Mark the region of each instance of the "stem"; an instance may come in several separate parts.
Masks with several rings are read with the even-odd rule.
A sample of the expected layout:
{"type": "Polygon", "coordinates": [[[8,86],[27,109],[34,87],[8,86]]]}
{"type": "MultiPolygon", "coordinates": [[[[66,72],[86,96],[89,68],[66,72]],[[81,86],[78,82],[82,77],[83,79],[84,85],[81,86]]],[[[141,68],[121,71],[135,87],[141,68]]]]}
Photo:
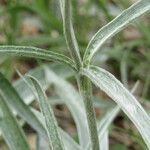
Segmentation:
{"type": "Polygon", "coordinates": [[[92,150],[99,150],[99,145],[98,132],[96,122],[96,118],[93,104],[92,99],[92,87],[91,82],[88,78],[84,76],[80,76],[79,86],[80,88],[80,92],[83,98],[84,103],[86,111],[86,113],[88,124],[90,134],[90,138],[92,147],[92,150]]]}

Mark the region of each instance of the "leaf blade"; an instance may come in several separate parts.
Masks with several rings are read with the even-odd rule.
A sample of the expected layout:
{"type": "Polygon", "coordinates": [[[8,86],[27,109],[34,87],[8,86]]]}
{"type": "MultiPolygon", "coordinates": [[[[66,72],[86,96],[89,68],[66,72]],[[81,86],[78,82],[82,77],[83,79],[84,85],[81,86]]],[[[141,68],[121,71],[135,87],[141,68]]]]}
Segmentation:
{"type": "MultiPolygon", "coordinates": [[[[73,137],[71,137],[64,131],[60,128],[59,127],[60,134],[61,132],[63,142],[66,150],[81,150],[79,145],[71,138],[73,137]]],[[[43,126],[46,126],[45,123],[44,117],[41,112],[38,111],[34,109],[32,109],[33,112],[41,123],[42,123],[43,126]]]]}
{"type": "Polygon", "coordinates": [[[29,146],[28,145],[24,134],[17,121],[13,115],[12,114],[12,113],[7,105],[6,101],[5,103],[5,98],[1,92],[0,93],[0,128],[2,132],[3,137],[4,135],[4,139],[5,139],[8,146],[11,150],[29,150],[29,146]]]}
{"type": "Polygon", "coordinates": [[[75,121],[77,127],[79,138],[80,143],[83,148],[86,147],[86,146],[89,141],[89,133],[88,129],[86,116],[84,108],[84,105],[81,97],[77,91],[75,90],[73,86],[66,81],[62,79],[49,69],[46,67],[45,66],[45,71],[47,82],[52,83],[54,84],[55,88],[55,90],[57,94],[63,101],[67,106],[69,109],[75,121]]]}
{"type": "Polygon", "coordinates": [[[21,46],[0,46],[0,55],[5,56],[17,56],[21,57],[36,58],[46,60],[55,61],[67,64],[68,65],[72,68],[74,69],[76,68],[73,61],[69,58],[68,57],[61,54],[60,54],[50,51],[38,48],[33,47],[21,46]]]}
{"type": "Polygon", "coordinates": [[[150,140],[149,142],[150,137],[150,133],[148,132],[150,129],[150,118],[143,108],[140,104],[128,90],[123,86],[119,80],[118,80],[111,74],[105,70],[101,68],[95,66],[91,66],[91,67],[87,69],[83,69],[82,73],[86,76],[90,78],[95,85],[96,85],[102,90],[106,93],[117,103],[130,119],[132,121],[139,131],[144,140],[148,147],[149,149],[150,147],[150,140]]]}
{"type": "MultiPolygon", "coordinates": [[[[13,83],[13,87],[15,88],[17,92],[20,96],[24,102],[25,104],[29,104],[34,100],[35,96],[31,90],[28,86],[23,80],[24,79],[19,79],[13,83]]],[[[38,67],[34,69],[33,69],[26,74],[28,74],[35,77],[40,83],[45,91],[49,86],[49,83],[46,81],[45,76],[45,71],[44,66],[46,65],[43,65],[38,67]]],[[[55,73],[60,75],[63,78],[67,78],[73,75],[73,70],[72,70],[67,66],[66,66],[63,64],[53,64],[49,63],[48,66],[48,68],[52,69],[55,73]],[[64,70],[66,71],[63,71],[64,70]]]]}
{"type": "Polygon", "coordinates": [[[84,57],[84,62],[85,64],[89,64],[93,56],[100,48],[105,42],[105,41],[113,36],[123,29],[135,19],[138,17],[139,17],[150,10],[150,4],[149,0],[141,0],[137,2],[124,11],[118,16],[109,23],[100,29],[93,37],[89,43],[86,50],[84,57]]]}
{"type": "Polygon", "coordinates": [[[40,104],[40,108],[44,116],[46,124],[47,129],[47,133],[48,135],[51,148],[57,150],[64,150],[64,148],[61,137],[58,130],[58,126],[51,107],[50,106],[47,101],[47,98],[44,92],[41,87],[41,86],[35,78],[31,76],[28,77],[31,79],[31,80],[37,92],[38,96],[39,104],[40,104]]]}
{"type": "Polygon", "coordinates": [[[68,48],[72,56],[72,57],[77,65],[78,68],[78,70],[81,65],[82,67],[82,64],[79,48],[75,35],[72,23],[71,16],[71,0],[60,0],[60,6],[62,14],[63,22],[64,31],[66,42],[68,46],[68,48]]]}
{"type": "Polygon", "coordinates": [[[32,112],[30,109],[23,101],[16,91],[12,86],[10,82],[0,73],[0,92],[6,97],[5,100],[12,109],[17,112],[17,114],[21,117],[32,126],[35,130],[41,134],[41,135],[46,136],[45,130],[41,124],[39,122],[36,117],[32,112]]]}
{"type": "Polygon", "coordinates": [[[107,130],[104,134],[103,138],[100,140],[100,149],[103,150],[109,150],[109,134],[107,130]]]}

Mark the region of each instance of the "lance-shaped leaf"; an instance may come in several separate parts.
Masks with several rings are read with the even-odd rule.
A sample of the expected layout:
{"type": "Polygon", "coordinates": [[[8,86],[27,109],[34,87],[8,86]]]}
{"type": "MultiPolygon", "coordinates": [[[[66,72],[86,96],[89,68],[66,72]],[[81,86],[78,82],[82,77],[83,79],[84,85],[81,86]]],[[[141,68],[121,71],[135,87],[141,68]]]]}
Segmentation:
{"type": "Polygon", "coordinates": [[[29,147],[26,140],[24,133],[20,127],[17,121],[10,110],[5,101],[6,97],[5,98],[1,92],[0,93],[0,129],[2,132],[2,134],[8,146],[11,150],[29,150],[29,147]]]}
{"type": "Polygon", "coordinates": [[[83,148],[86,147],[86,146],[89,141],[89,133],[88,129],[86,116],[83,102],[81,97],[78,92],[77,92],[73,86],[66,81],[61,78],[48,68],[46,67],[45,69],[47,82],[50,83],[54,84],[55,88],[55,90],[57,94],[63,101],[69,109],[75,121],[77,127],[79,138],[80,143],[83,148]]]}
{"type": "MultiPolygon", "coordinates": [[[[79,145],[71,138],[73,137],[71,137],[64,131],[60,128],[59,127],[59,131],[62,137],[63,142],[64,144],[65,150],[81,150],[79,145]]],[[[45,120],[44,117],[41,112],[38,111],[34,109],[32,109],[33,112],[44,127],[46,128],[45,120]]]]}
{"type": "Polygon", "coordinates": [[[103,137],[100,141],[100,149],[103,150],[109,150],[109,131],[107,129],[106,132],[105,132],[103,137]]]}
{"type": "Polygon", "coordinates": [[[150,125],[150,118],[138,101],[135,98],[122,84],[120,81],[115,78],[112,74],[101,68],[94,66],[92,66],[87,69],[83,69],[82,72],[83,74],[91,79],[93,83],[110,96],[120,107],[132,121],[139,131],[144,140],[150,150],[150,148],[150,125]]]}
{"type": "MultiPolygon", "coordinates": [[[[17,92],[25,103],[26,104],[30,104],[35,98],[35,96],[31,90],[28,86],[24,81],[23,79],[19,79],[13,83],[13,85],[17,92]]],[[[41,65],[43,66],[40,66],[34,69],[30,70],[27,74],[29,74],[33,76],[39,81],[42,86],[43,90],[46,90],[50,85],[50,83],[46,81],[45,71],[44,66],[46,65],[41,65]]],[[[73,70],[71,69],[67,66],[63,64],[54,63],[53,65],[52,63],[47,65],[49,69],[53,70],[55,73],[60,75],[62,79],[63,78],[67,78],[73,75],[73,70]]]]}
{"type": "Polygon", "coordinates": [[[60,0],[60,6],[62,14],[63,22],[64,32],[67,44],[71,54],[73,58],[77,65],[77,67],[80,67],[82,63],[81,60],[80,52],[79,49],[77,41],[75,35],[72,23],[71,12],[71,0],[60,0]]]}
{"type": "MultiPolygon", "coordinates": [[[[35,110],[32,109],[32,112],[29,106],[25,105],[22,101],[22,100],[18,95],[11,85],[8,80],[6,80],[2,75],[0,81],[0,89],[3,89],[3,95],[7,96],[5,101],[8,102],[9,106],[13,108],[15,108],[14,109],[18,115],[25,119],[25,121],[29,123],[35,130],[37,130],[43,140],[47,141],[47,135],[45,127],[45,125],[43,125],[44,121],[42,120],[41,122],[39,119],[39,114],[38,116],[36,112],[35,114],[35,110]],[[7,93],[8,95],[5,94],[7,93]]],[[[78,144],[74,143],[74,142],[70,136],[67,133],[63,132],[62,135],[65,147],[69,150],[69,148],[74,147],[79,148],[78,144]],[[71,140],[68,140],[69,139],[71,140]]],[[[44,78],[44,69],[42,73],[41,70],[42,72],[41,68],[37,68],[37,70],[35,70],[32,72],[30,73],[35,74],[37,75],[35,76],[39,78],[38,79],[44,78]],[[36,73],[40,72],[39,73],[39,74],[36,73]]],[[[18,91],[22,93],[22,90],[26,90],[27,86],[25,86],[26,88],[18,91]]],[[[22,97],[26,99],[25,95],[22,97]]],[[[1,127],[0,129],[0,136],[1,134],[1,127]]],[[[26,93],[27,97],[28,99],[28,95],[26,93]]],[[[20,84],[16,84],[19,85],[23,82],[20,83],[19,81],[20,84]]],[[[40,79],[41,83],[44,83],[41,81],[40,79]]],[[[17,85],[18,89],[21,89],[19,88],[17,85]]],[[[26,83],[22,84],[25,85],[25,84],[26,83]]],[[[24,79],[20,80],[21,81],[24,79]]],[[[30,90],[32,93],[31,89],[30,90]]]]}
{"type": "MultiPolygon", "coordinates": [[[[107,146],[109,143],[107,138],[109,138],[107,132],[108,134],[109,127],[113,121],[115,117],[116,117],[120,110],[120,108],[117,104],[117,106],[113,106],[113,108],[109,110],[108,109],[108,113],[107,111],[103,117],[102,115],[102,117],[98,123],[98,124],[99,140],[101,149],[108,149],[109,146],[107,146]],[[107,145],[104,144],[107,142],[107,145]],[[103,137],[105,138],[103,141],[103,137]]],[[[132,87],[131,93],[135,93],[134,92],[136,89],[139,83],[140,82],[136,82],[136,83],[133,88],[132,87]]]]}
{"type": "Polygon", "coordinates": [[[70,66],[74,69],[76,68],[73,61],[66,56],[50,51],[38,48],[33,47],[19,46],[0,46],[0,56],[10,56],[8,57],[17,56],[22,57],[35,58],[44,60],[55,61],[59,62],[64,63],[70,66]]]}
{"type": "Polygon", "coordinates": [[[99,137],[100,142],[102,138],[103,140],[103,137],[105,133],[106,131],[107,133],[108,128],[116,116],[120,110],[120,107],[119,106],[115,106],[115,107],[108,111],[102,118],[98,123],[98,127],[99,137]]]}
{"type": "Polygon", "coordinates": [[[110,38],[116,34],[123,29],[135,19],[140,16],[149,11],[150,9],[150,1],[148,0],[140,0],[124,11],[117,17],[109,23],[100,29],[93,37],[89,43],[84,56],[84,63],[86,64],[90,63],[91,60],[93,56],[100,48],[106,41],[106,40],[110,38]]]}
{"type": "Polygon", "coordinates": [[[38,120],[37,119],[36,117],[32,112],[28,106],[28,105],[25,104],[16,91],[5,77],[0,73],[0,91],[5,97],[4,101],[5,100],[6,101],[10,108],[14,109],[12,110],[14,111],[27,122],[37,131],[42,135],[46,136],[46,134],[45,130],[38,120]]]}
{"type": "MultiPolygon", "coordinates": [[[[9,99],[10,97],[6,97],[9,98],[7,99],[8,101],[10,100],[9,104],[10,106],[12,101],[13,103],[12,107],[14,104],[17,108],[16,114],[17,113],[28,122],[31,126],[32,127],[37,130],[40,135],[42,134],[42,139],[45,140],[45,135],[47,139],[47,134],[45,128],[45,126],[43,126],[42,122],[40,122],[38,123],[39,120],[36,113],[30,111],[30,108],[26,108],[29,106],[25,106],[32,102],[34,98],[35,100],[35,95],[24,81],[24,79],[20,79],[16,82],[15,82],[14,86],[21,97],[22,99],[19,98],[19,99],[15,96],[16,94],[16,92],[12,92],[15,90],[12,91],[11,99],[9,99]],[[23,100],[26,105],[22,105],[22,100],[23,100]],[[35,121],[35,117],[33,118],[32,116],[36,116],[37,119],[35,121]],[[17,101],[18,100],[17,102],[15,101],[14,100],[14,95],[17,101]],[[20,108],[19,110],[18,112],[18,107],[20,108]],[[43,136],[44,134],[44,138],[43,136]],[[23,112],[20,112],[21,111],[23,112]]],[[[52,69],[53,70],[57,73],[63,78],[65,78],[69,76],[73,73],[71,69],[68,67],[61,64],[49,64],[48,68],[52,69]],[[65,69],[65,73],[64,71],[63,69],[65,69]]],[[[43,66],[39,66],[28,73],[34,76],[40,80],[40,82],[44,88],[45,89],[47,89],[49,85],[49,83],[45,81],[45,72],[43,66]]],[[[67,140],[72,138],[68,135],[67,136],[63,134],[62,134],[64,142],[65,147],[74,147],[72,143],[73,140],[67,140]],[[68,137],[67,139],[65,138],[68,137]]],[[[0,88],[4,89],[10,87],[12,88],[10,84],[10,82],[8,86],[6,83],[2,85],[5,86],[0,88]]],[[[0,85],[1,87],[3,82],[5,82],[1,80],[1,83],[0,85]]],[[[0,137],[1,135],[1,130],[0,132],[0,137]]],[[[76,146],[77,147],[78,147],[77,143],[76,146]]],[[[67,149],[69,150],[69,148],[67,149]]]]}
{"type": "Polygon", "coordinates": [[[41,110],[44,116],[46,125],[47,133],[48,135],[51,148],[55,150],[64,150],[64,148],[60,134],[59,134],[57,122],[56,120],[52,109],[48,102],[47,98],[44,92],[41,87],[41,86],[35,78],[31,76],[28,77],[31,79],[31,80],[37,92],[37,97],[39,101],[40,107],[41,110]]]}

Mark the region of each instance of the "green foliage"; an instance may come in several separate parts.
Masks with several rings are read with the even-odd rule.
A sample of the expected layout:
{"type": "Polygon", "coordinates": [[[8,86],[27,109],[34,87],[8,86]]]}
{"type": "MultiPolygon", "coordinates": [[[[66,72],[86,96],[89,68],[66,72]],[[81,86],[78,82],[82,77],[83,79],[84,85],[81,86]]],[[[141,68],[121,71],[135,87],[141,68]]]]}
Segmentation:
{"type": "Polygon", "coordinates": [[[46,95],[45,95],[43,90],[42,90],[41,86],[38,82],[37,80],[32,77],[29,78],[31,79],[34,86],[37,92],[41,110],[44,116],[46,124],[47,132],[49,138],[50,144],[51,149],[62,150],[64,149],[64,147],[62,143],[61,136],[59,135],[58,126],[54,116],[54,114],[51,107],[50,106],[47,100],[46,95]]]}
{"type": "Polygon", "coordinates": [[[21,149],[25,150],[29,150],[29,147],[26,140],[25,136],[16,119],[13,115],[11,111],[7,105],[7,103],[5,101],[6,97],[2,96],[4,95],[0,93],[0,128],[2,132],[2,134],[3,136],[6,141],[6,142],[10,149],[15,150],[21,150],[21,149]]]}
{"type": "MultiPolygon", "coordinates": [[[[81,51],[77,42],[73,27],[71,9],[71,0],[59,0],[62,15],[64,34],[68,48],[70,52],[70,57],[61,51],[61,54],[57,53],[52,50],[49,51],[44,49],[26,46],[15,46],[7,45],[0,46],[0,56],[10,57],[31,58],[62,63],[66,66],[66,65],[71,69],[61,70],[63,65],[51,65],[44,67],[38,68],[32,72],[29,72],[28,78],[30,78],[34,86],[35,91],[28,80],[24,77],[12,86],[10,82],[5,78],[3,74],[0,74],[0,127],[3,137],[10,149],[15,150],[29,149],[24,133],[14,116],[18,115],[33,128],[37,131],[39,137],[50,141],[44,145],[54,150],[80,150],[85,149],[90,150],[108,150],[109,144],[109,127],[113,120],[121,109],[133,123],[137,128],[149,150],[150,148],[150,117],[138,101],[129,90],[127,90],[121,82],[113,75],[107,71],[91,64],[91,61],[94,55],[106,41],[123,29],[137,18],[150,10],[150,0],[141,0],[132,5],[109,23],[104,26],[93,36],[86,49],[82,58],[81,51]],[[64,131],[60,127],[59,128],[51,106],[53,104],[65,104],[71,112],[76,125],[79,138],[79,143],[77,143],[64,131]],[[115,101],[116,105],[111,107],[103,116],[100,121],[97,121],[94,109],[94,101],[91,81],[108,95],[111,99],[115,101]],[[66,78],[70,76],[76,77],[79,92],[71,85],[60,76],[66,78]],[[47,98],[45,91],[53,84],[56,97],[47,98]],[[30,106],[30,103],[36,99],[35,94],[37,97],[41,112],[30,106]]],[[[24,4],[16,3],[16,7],[10,3],[8,10],[8,12],[16,12],[13,14],[12,25],[15,32],[17,26],[16,21],[18,17],[17,12],[15,10],[17,6],[17,11],[21,10],[20,6],[31,11],[39,14],[46,25],[46,31],[49,32],[47,29],[47,24],[50,23],[54,29],[58,29],[60,32],[60,21],[53,16],[49,11],[49,1],[36,0],[32,7],[24,6],[24,4]],[[49,16],[53,20],[49,21],[49,16]]],[[[114,57],[120,61],[122,79],[127,88],[127,79],[126,70],[127,64],[125,63],[128,58],[130,52],[129,50],[121,60],[120,58],[121,54],[116,56],[107,53],[107,57],[114,57]]],[[[7,43],[11,44],[14,39],[11,33],[9,38],[7,43]]],[[[147,40],[150,41],[144,29],[143,33],[147,40]]],[[[41,41],[44,39],[40,38],[35,40],[35,44],[40,43],[37,41],[41,41]]],[[[149,77],[148,77],[145,87],[146,90],[149,83],[149,77]]],[[[103,0],[103,11],[106,11],[105,3],[103,0]]],[[[129,44],[128,47],[131,47],[139,42],[129,44]]],[[[106,14],[109,20],[111,15],[106,14]]],[[[37,148],[40,147],[40,141],[37,145],[37,148]]],[[[147,56],[148,62],[149,60],[149,56],[147,56]]],[[[118,149],[117,145],[114,149],[118,149]]],[[[124,150],[124,147],[119,148],[124,150]]]]}
{"type": "Polygon", "coordinates": [[[145,13],[149,11],[150,7],[150,5],[149,0],[141,0],[134,4],[130,7],[124,11],[119,16],[114,19],[113,20],[98,31],[89,43],[85,53],[84,59],[85,63],[90,63],[91,59],[96,52],[97,52],[107,39],[111,38],[113,36],[123,29],[134,20],[138,17],[145,13]]]}

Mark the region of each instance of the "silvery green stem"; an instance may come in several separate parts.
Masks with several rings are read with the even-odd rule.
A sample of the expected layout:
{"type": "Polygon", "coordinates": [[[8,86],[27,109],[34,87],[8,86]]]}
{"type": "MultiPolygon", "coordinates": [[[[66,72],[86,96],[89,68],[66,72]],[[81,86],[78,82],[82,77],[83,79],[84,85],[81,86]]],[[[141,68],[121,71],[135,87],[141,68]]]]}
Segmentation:
{"type": "Polygon", "coordinates": [[[80,91],[83,98],[84,103],[86,111],[86,113],[88,124],[90,136],[91,144],[92,150],[99,150],[99,146],[98,133],[96,122],[96,118],[94,110],[94,108],[92,100],[92,87],[91,82],[87,77],[83,76],[81,76],[80,79],[80,91]]]}

